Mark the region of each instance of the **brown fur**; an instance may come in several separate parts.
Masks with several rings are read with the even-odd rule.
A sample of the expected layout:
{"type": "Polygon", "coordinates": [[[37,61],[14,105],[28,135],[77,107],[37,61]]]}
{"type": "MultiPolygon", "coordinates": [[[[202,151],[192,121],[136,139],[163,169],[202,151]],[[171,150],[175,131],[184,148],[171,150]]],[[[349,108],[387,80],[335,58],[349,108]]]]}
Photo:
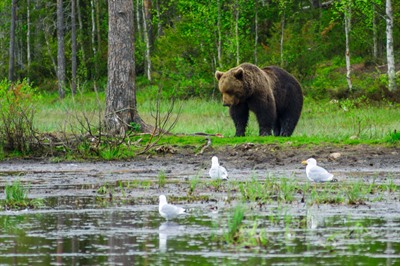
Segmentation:
{"type": "Polygon", "coordinates": [[[236,136],[244,136],[250,111],[254,112],[260,127],[259,135],[271,135],[272,131],[276,135],[287,136],[291,135],[298,121],[302,107],[303,99],[300,85],[294,77],[282,69],[275,67],[269,67],[261,69],[252,64],[244,63],[225,72],[216,71],[215,76],[218,81],[219,89],[222,94],[222,100],[224,105],[230,107],[230,114],[234,122],[236,129],[236,136]]]}

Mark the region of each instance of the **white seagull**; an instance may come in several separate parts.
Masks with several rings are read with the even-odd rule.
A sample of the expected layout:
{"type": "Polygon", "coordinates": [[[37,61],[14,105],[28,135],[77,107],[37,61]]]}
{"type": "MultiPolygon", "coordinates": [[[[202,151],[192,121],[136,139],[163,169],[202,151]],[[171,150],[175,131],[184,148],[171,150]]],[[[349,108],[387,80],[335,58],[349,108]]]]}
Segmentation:
{"type": "Polygon", "coordinates": [[[174,219],[175,218],[179,215],[185,213],[185,209],[177,206],[172,205],[167,203],[167,199],[166,199],[165,195],[160,195],[159,198],[159,212],[161,216],[168,220],[174,219]]]}
{"type": "Polygon", "coordinates": [[[302,161],[302,164],[306,164],[306,171],[307,177],[310,181],[319,182],[323,182],[338,181],[332,177],[334,176],[334,175],[330,173],[325,169],[319,166],[317,166],[317,162],[314,158],[310,158],[305,161],[302,161]]]}
{"type": "Polygon", "coordinates": [[[212,165],[210,170],[209,171],[209,176],[213,179],[228,179],[228,173],[225,167],[221,166],[218,161],[218,157],[214,156],[212,158],[212,165]]]}

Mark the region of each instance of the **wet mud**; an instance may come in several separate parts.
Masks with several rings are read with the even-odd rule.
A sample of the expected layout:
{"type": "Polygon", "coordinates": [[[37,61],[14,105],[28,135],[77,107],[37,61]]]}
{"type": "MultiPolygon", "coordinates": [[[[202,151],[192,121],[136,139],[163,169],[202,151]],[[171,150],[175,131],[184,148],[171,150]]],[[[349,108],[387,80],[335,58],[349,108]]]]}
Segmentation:
{"type": "Polygon", "coordinates": [[[262,265],[286,264],[309,265],[323,264],[336,265],[352,264],[367,265],[395,265],[400,263],[400,191],[381,193],[379,200],[375,200],[375,195],[362,204],[317,204],[309,205],[304,202],[304,195],[297,194],[291,203],[270,202],[266,203],[242,202],[235,182],[243,182],[253,179],[262,180],[269,176],[292,179],[301,184],[307,184],[304,166],[300,162],[312,156],[324,167],[335,174],[340,183],[350,186],[355,182],[386,184],[390,181],[394,187],[400,187],[400,148],[362,145],[346,146],[309,146],[295,147],[276,145],[257,145],[250,143],[208,150],[201,154],[192,147],[174,148],[174,153],[157,153],[122,161],[66,162],[52,163],[51,159],[9,160],[0,162],[0,188],[17,179],[29,187],[29,198],[44,198],[47,206],[37,209],[0,212],[0,261],[8,265],[39,265],[43,263],[57,265],[168,265],[172,263],[183,265],[200,265],[209,264],[240,265],[247,263],[262,265]],[[267,246],[252,246],[248,243],[232,245],[223,240],[232,209],[238,204],[244,204],[246,208],[244,225],[250,232],[256,223],[257,234],[266,233],[268,241],[267,246]],[[165,221],[158,213],[158,197],[164,193],[170,202],[188,209],[187,214],[174,221],[165,221]],[[213,154],[217,155],[229,173],[229,180],[218,187],[207,176],[213,154]]]}

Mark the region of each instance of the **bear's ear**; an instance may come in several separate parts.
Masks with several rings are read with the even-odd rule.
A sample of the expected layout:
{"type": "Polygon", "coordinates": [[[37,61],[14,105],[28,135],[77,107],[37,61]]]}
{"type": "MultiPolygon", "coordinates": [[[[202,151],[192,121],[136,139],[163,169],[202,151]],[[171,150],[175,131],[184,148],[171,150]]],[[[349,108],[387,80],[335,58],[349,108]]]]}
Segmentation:
{"type": "Polygon", "coordinates": [[[225,72],[216,71],[215,73],[215,77],[217,80],[221,80],[220,79],[224,73],[225,72]]]}
{"type": "Polygon", "coordinates": [[[235,69],[234,75],[236,79],[241,80],[243,79],[243,76],[244,72],[243,68],[239,67],[236,71],[235,69]]]}

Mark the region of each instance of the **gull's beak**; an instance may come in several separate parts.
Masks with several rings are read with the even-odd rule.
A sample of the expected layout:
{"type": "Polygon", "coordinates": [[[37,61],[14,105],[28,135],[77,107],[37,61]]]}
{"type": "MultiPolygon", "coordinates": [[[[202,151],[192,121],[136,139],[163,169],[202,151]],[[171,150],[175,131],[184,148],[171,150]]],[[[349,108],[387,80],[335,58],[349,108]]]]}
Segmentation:
{"type": "Polygon", "coordinates": [[[306,162],[305,160],[301,162],[302,164],[307,165],[307,160],[306,162]]]}

